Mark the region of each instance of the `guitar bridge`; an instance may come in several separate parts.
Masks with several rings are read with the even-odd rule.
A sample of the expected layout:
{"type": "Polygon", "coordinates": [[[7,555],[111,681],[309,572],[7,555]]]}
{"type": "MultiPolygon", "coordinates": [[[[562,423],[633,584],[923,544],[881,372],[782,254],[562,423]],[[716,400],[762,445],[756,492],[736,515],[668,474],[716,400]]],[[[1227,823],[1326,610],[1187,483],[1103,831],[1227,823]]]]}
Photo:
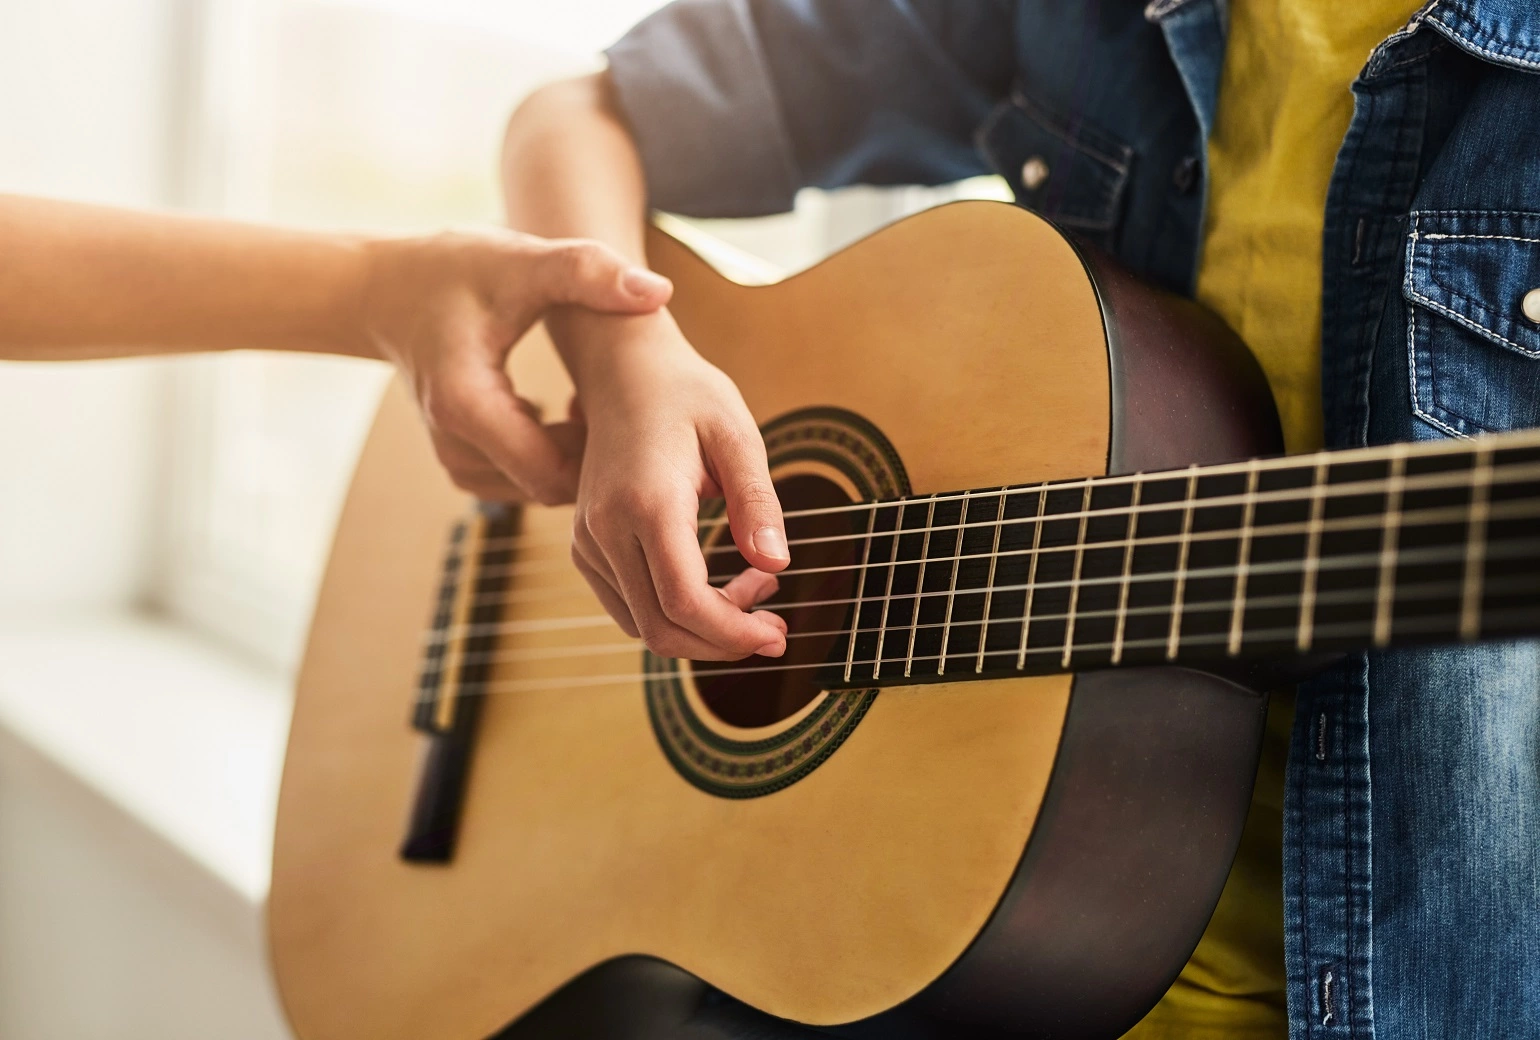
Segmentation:
{"type": "Polygon", "coordinates": [[[508,565],[513,556],[511,540],[518,528],[518,511],[508,506],[482,503],[475,514],[457,523],[451,533],[432,621],[426,639],[410,724],[424,735],[419,778],[399,856],[406,862],[447,863],[452,859],[483,695],[501,618],[501,594],[508,584],[508,565]]]}

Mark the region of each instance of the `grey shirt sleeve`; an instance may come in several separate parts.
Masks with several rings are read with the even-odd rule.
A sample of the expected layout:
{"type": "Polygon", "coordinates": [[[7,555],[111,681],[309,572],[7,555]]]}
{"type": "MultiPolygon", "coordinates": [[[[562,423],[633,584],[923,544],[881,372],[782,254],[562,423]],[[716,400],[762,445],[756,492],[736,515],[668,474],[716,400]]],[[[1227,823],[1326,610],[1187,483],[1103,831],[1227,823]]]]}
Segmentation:
{"type": "Polygon", "coordinates": [[[678,0],[642,22],[607,51],[615,94],[639,146],[654,207],[697,216],[751,216],[788,210],[799,187],[852,184],[941,183],[988,171],[974,146],[973,133],[1008,90],[1013,73],[1013,0],[678,0]]]}

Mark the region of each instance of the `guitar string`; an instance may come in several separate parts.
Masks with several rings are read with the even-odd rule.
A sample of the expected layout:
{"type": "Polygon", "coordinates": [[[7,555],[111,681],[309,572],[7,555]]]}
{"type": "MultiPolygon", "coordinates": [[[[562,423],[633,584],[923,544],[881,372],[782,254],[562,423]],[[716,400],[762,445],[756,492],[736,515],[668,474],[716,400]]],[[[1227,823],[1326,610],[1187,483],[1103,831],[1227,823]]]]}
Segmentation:
{"type": "MultiPolygon", "coordinates": [[[[1096,549],[1132,545],[1134,551],[1144,545],[1173,544],[1179,540],[1220,542],[1235,538],[1234,532],[1201,532],[1132,541],[1122,540],[1088,544],[1085,548],[1096,549]]],[[[862,595],[842,598],[775,601],[774,596],[754,605],[755,609],[787,610],[817,606],[831,606],[870,601],[871,597],[862,595]]],[[[1487,515],[1500,519],[1540,519],[1540,501],[1525,500],[1505,502],[1488,508],[1487,515]]],[[[488,625],[516,625],[521,622],[486,622],[454,625],[436,631],[431,628],[424,633],[425,646],[464,634],[488,634],[488,625]]],[[[1183,568],[1171,571],[1135,574],[1140,581],[1173,580],[1182,574],[1188,579],[1223,576],[1236,570],[1238,563],[1221,569],[1194,570],[1183,568]]],[[[1319,523],[1322,534],[1327,535],[1372,529],[1372,525],[1344,521],[1362,521],[1360,516],[1319,523]]],[[[1014,550],[1008,555],[1026,560],[1039,556],[1074,552],[1075,545],[1014,550]]],[[[993,587],[996,592],[1019,591],[1026,588],[1047,589],[1073,587],[1073,582],[1029,582],[993,587]]],[[[1253,565],[1261,573],[1286,573],[1296,567],[1305,567],[1305,560],[1278,561],[1253,565]]],[[[479,605],[518,602],[513,593],[498,593],[475,598],[479,605]]],[[[953,561],[958,557],[938,557],[901,562],[890,566],[922,568],[932,563],[953,561]]],[[[551,593],[548,598],[589,597],[586,587],[574,586],[570,589],[551,593]]],[[[1122,583],[1120,576],[1083,579],[1085,584],[1122,583]]],[[[1425,523],[1403,524],[1403,528],[1421,530],[1444,525],[1439,520],[1425,523]]],[[[945,595],[945,590],[918,591],[903,594],[901,598],[945,595]]],[[[1323,570],[1325,562],[1356,558],[1340,553],[1322,558],[1323,570]]],[[[1451,507],[1430,507],[1429,512],[1442,517],[1451,507]]],[[[1403,511],[1403,520],[1422,511],[1403,511]]],[[[1366,557],[1378,562],[1377,549],[1366,557]]],[[[978,587],[967,591],[983,593],[989,589],[978,587]]]]}
{"type": "MultiPolygon", "coordinates": [[[[423,641],[425,648],[459,635],[513,634],[528,631],[558,631],[565,627],[590,627],[611,620],[606,614],[562,619],[538,619],[536,629],[521,628],[524,622],[493,622],[455,626],[440,633],[427,633],[423,641]],[[572,622],[564,627],[558,622],[572,622]]],[[[1136,575],[1141,581],[1154,582],[1184,578],[1188,582],[1236,575],[1237,564],[1136,575]]],[[[1122,582],[1121,575],[1087,579],[1021,583],[994,587],[994,592],[1037,591],[1067,589],[1080,585],[1114,585],[1122,582]]],[[[1323,559],[1315,572],[1368,569],[1379,560],[1379,551],[1375,550],[1353,554],[1340,554],[1323,559]]],[[[1403,563],[1433,564],[1464,560],[1464,546],[1425,548],[1400,554],[1403,563]]],[[[806,601],[794,601],[775,605],[780,608],[865,604],[876,600],[862,596],[806,601]]],[[[1251,565],[1250,571],[1260,574],[1289,574],[1302,567],[1301,561],[1291,560],[1251,565]]],[[[1540,538],[1524,535],[1505,539],[1489,545],[1518,542],[1518,551],[1511,551],[1501,558],[1525,558],[1532,550],[1531,545],[1540,546],[1540,538]]],[[[918,600],[947,594],[947,590],[918,590],[900,595],[899,600],[918,600]]],[[[978,587],[962,591],[982,596],[988,589],[978,587]]],[[[1499,554],[1488,550],[1487,558],[1499,558],[1499,554]]]]}
{"type": "MultiPolygon", "coordinates": [[[[1540,538],[1526,535],[1503,539],[1493,544],[1486,555],[1488,559],[1524,559],[1540,544],[1540,538]]],[[[1403,563],[1433,565],[1463,560],[1464,547],[1451,545],[1446,547],[1427,547],[1403,555],[1403,563]]],[[[1330,557],[1323,561],[1317,572],[1366,570],[1378,559],[1378,550],[1330,557]]],[[[1236,565],[1195,568],[1184,572],[1189,582],[1233,576],[1237,571],[1236,565]]],[[[462,626],[462,634],[472,637],[501,634],[515,634],[524,630],[505,631],[504,626],[521,624],[517,622],[495,622],[476,626],[462,626]]],[[[1032,590],[1067,589],[1076,583],[1070,581],[1050,581],[995,587],[995,593],[1032,590]]],[[[1297,561],[1280,561],[1253,565],[1251,571],[1258,574],[1292,574],[1297,561]]],[[[946,594],[946,590],[918,590],[898,596],[898,602],[913,601],[917,612],[922,599],[946,594]]],[[[809,605],[843,605],[876,602],[863,597],[821,601],[809,605]]],[[[1179,572],[1172,571],[1137,576],[1146,582],[1173,581],[1179,572]]],[[[1113,585],[1122,583],[1121,575],[1103,578],[1081,579],[1080,585],[1113,585]]],[[[1036,621],[1045,616],[1034,613],[997,620],[1036,621]]],[[[987,590],[983,588],[963,590],[964,594],[983,595],[987,590]]],[[[606,615],[593,615],[596,622],[613,621],[606,615]]],[[[425,640],[425,648],[439,641],[425,640]]],[[[547,628],[542,631],[561,631],[561,628],[547,628]]],[[[575,624],[572,628],[593,626],[575,624]]],[[[589,618],[575,618],[570,620],[585,621],[589,618]]],[[[1188,609],[1184,598],[1183,609],[1188,609]]]]}
{"type": "MultiPolygon", "coordinates": [[[[506,681],[487,684],[474,694],[481,696],[518,693],[551,692],[562,689],[603,686],[653,679],[685,678],[696,673],[679,669],[671,670],[506,681]]],[[[1453,613],[1447,617],[1428,615],[1405,619],[1397,628],[1398,635],[1445,635],[1458,619],[1453,613]]],[[[1373,619],[1358,621],[1328,622],[1316,626],[1317,637],[1359,640],[1373,633],[1373,619]]],[[[714,669],[704,670],[709,677],[796,671],[828,671],[832,666],[825,661],[812,664],[714,669]]],[[[1498,608],[1484,612],[1484,620],[1491,623],[1533,624],[1540,616],[1535,608],[1498,608]]],[[[1290,646],[1296,632],[1293,627],[1280,627],[1251,632],[1251,646],[1261,642],[1290,646]]],[[[1223,647],[1229,640],[1228,633],[1184,636],[1181,647],[1223,647]]],[[[1166,636],[1124,641],[1124,649],[1161,649],[1166,645],[1166,636]]],[[[1077,644],[1076,653],[1111,651],[1111,641],[1077,644]]],[[[1028,654],[1047,654],[1055,661],[1061,656],[1061,646],[1029,648],[1028,654]]],[[[986,652],[986,658],[1014,658],[1015,648],[986,652]]],[[[893,660],[886,658],[853,661],[853,665],[875,665],[893,660]]],[[[914,656],[915,662],[940,660],[937,655],[914,656]]],[[[957,672],[959,677],[977,674],[966,666],[957,672]]],[[[1010,678],[1009,672],[989,673],[988,678],[1010,678]]],[[[1046,674],[1061,673],[1071,669],[1053,668],[1046,674]]],[[[868,688],[863,684],[853,683],[849,689],[868,688]]]]}
{"type": "MultiPolygon", "coordinates": [[[[787,671],[813,667],[829,667],[825,661],[812,665],[759,665],[736,671],[731,669],[712,669],[715,674],[738,674],[787,671]]],[[[646,677],[647,673],[603,673],[584,677],[560,677],[564,683],[569,680],[585,680],[595,684],[609,682],[627,681],[646,677]]],[[[1540,546],[1540,539],[1532,538],[1521,539],[1523,546],[1521,552],[1498,552],[1490,554],[1489,559],[1500,559],[1516,557],[1531,557],[1536,546],[1540,546]]],[[[1443,602],[1440,597],[1404,598],[1398,597],[1396,603],[1399,608],[1443,602]]],[[[1208,599],[1192,605],[1206,613],[1216,613],[1214,609],[1203,609],[1207,606],[1228,601],[1229,596],[1218,599],[1208,599]]],[[[592,656],[585,647],[578,646],[570,647],[569,658],[587,658],[592,656]]],[[[892,659],[883,656],[876,659],[852,660],[851,665],[879,665],[892,659]]],[[[1451,552],[1439,553],[1439,559],[1432,562],[1453,562],[1463,557],[1451,552]]],[[[1245,633],[1244,644],[1253,645],[1265,634],[1252,631],[1245,633]]],[[[432,702],[438,694],[435,690],[420,696],[419,703],[432,702]]],[[[1081,644],[1076,650],[1084,651],[1097,648],[1103,644],[1081,644]]],[[[1011,621],[1026,621],[1026,617],[1015,617],[1007,619],[998,619],[995,624],[1011,621]]],[[[912,660],[942,660],[938,654],[927,657],[916,657],[912,660]]],[[[1493,615],[1491,611],[1483,611],[1483,623],[1490,622],[1493,615]]],[[[1051,646],[1051,653],[1060,654],[1063,648],[1061,643],[1051,646]]],[[[1396,635],[1405,635],[1405,624],[1395,626],[1396,635]]],[[[1191,645],[1189,641],[1192,637],[1183,637],[1180,641],[1180,646],[1185,647],[1191,645]]],[[[879,653],[886,639],[887,633],[882,633],[879,642],[879,653]]],[[[1149,645],[1165,645],[1165,637],[1154,641],[1149,645]]],[[[1125,640],[1124,646],[1125,650],[1138,644],[1125,640]]],[[[980,622],[971,621],[959,623],[963,625],[978,626],[980,622]]],[[[987,651],[986,656],[1006,653],[1007,651],[987,651]]],[[[1290,634],[1289,639],[1293,639],[1297,629],[1291,628],[1287,630],[1290,634]]],[[[1045,648],[1040,647],[1030,649],[1029,653],[1042,652],[1045,648]]],[[[895,633],[909,631],[909,626],[905,626],[901,629],[895,629],[895,633]]],[[[538,684],[543,680],[514,680],[538,684]]],[[[1044,615],[1034,615],[1032,620],[1045,620],[1044,615]]],[[[1367,589],[1343,590],[1345,592],[1355,591],[1364,593],[1367,589]]],[[[1372,601],[1366,598],[1362,602],[1368,606],[1372,601]]],[[[1317,633],[1321,630],[1321,625],[1316,625],[1317,633]]],[[[1224,638],[1227,642],[1230,636],[1226,633],[1224,638]]],[[[1107,643],[1103,648],[1110,648],[1111,644],[1107,643]]],[[[869,633],[875,633],[875,630],[865,630],[869,633]]],[[[1520,580],[1525,580],[1529,576],[1523,576],[1520,580]]],[[[1452,616],[1457,612],[1450,612],[1452,616]]],[[[843,629],[840,634],[845,635],[843,629]]],[[[1533,611],[1537,608],[1528,608],[1533,611]]]]}
{"type": "MultiPolygon", "coordinates": [[[[1197,510],[1251,505],[1308,505],[1314,500],[1315,487],[1306,487],[1227,495],[1190,500],[1180,500],[1042,514],[1041,520],[1050,521],[1121,517],[1180,510],[1191,504],[1197,510]]],[[[1371,478],[1325,486],[1327,501],[1386,492],[1394,482],[1405,491],[1446,490],[1470,486],[1469,473],[1436,472],[1393,481],[1389,478],[1371,478]]],[[[1493,486],[1516,485],[1540,478],[1540,463],[1526,461],[1492,465],[1493,486]]],[[[958,523],[905,528],[876,532],[873,537],[994,527],[995,521],[968,522],[961,516],[958,523]]],[[[900,510],[931,504],[932,495],[865,503],[851,508],[900,510]]],[[[1038,485],[1006,492],[975,492],[980,502],[1002,494],[1038,496],[1069,488],[1061,485],[1038,485]]],[[[863,532],[844,534],[789,539],[791,547],[862,539],[869,536],[863,532]]],[[[702,548],[705,556],[739,552],[731,544],[702,548]]],[[[1008,524],[1036,523],[1037,517],[1010,518],[1002,522],[1008,524]]],[[[480,543],[481,552],[497,551],[491,539],[480,543]]],[[[501,572],[487,567],[485,574],[499,576],[501,572]]],[[[550,544],[570,545],[570,541],[550,544]]]]}
{"type": "MultiPolygon", "coordinates": [[[[1252,538],[1269,538],[1306,534],[1319,525],[1306,520],[1287,523],[1243,526],[1239,528],[1168,535],[1139,536],[1083,543],[1085,550],[1130,548],[1175,544],[1185,539],[1190,542],[1235,540],[1249,533],[1252,538]]],[[[1074,551],[1081,543],[1073,542],[1054,546],[926,557],[878,563],[879,567],[898,567],[959,561],[1019,558],[1024,562],[1035,555],[1074,551]]],[[[574,584],[560,588],[518,588],[473,596],[467,601],[470,606],[537,602],[583,595],[588,587],[574,584]]],[[[1402,525],[1414,517],[1422,527],[1466,519],[1471,508],[1467,505],[1433,506],[1401,511],[1402,525]]],[[[1371,530],[1384,526],[1384,516],[1377,514],[1333,518],[1320,528],[1326,534],[1358,530],[1371,530]]],[[[1527,499],[1507,501],[1486,511],[1492,519],[1527,518],[1535,503],[1527,499]]],[[[841,573],[860,569],[860,564],[843,564],[818,567],[790,568],[773,574],[778,579],[799,575],[841,573]]],[[[873,540],[923,534],[927,530],[952,530],[946,527],[877,532],[870,536],[873,540]]],[[[734,574],[708,578],[713,587],[721,588],[735,578],[734,574]]],[[[497,568],[477,570],[470,576],[476,581],[497,568]]],[[[797,606],[797,601],[788,601],[774,606],[797,606]]],[[[1020,524],[1036,523],[1036,518],[1025,518],[1020,524]]],[[[1055,515],[1045,515],[1044,520],[1061,519],[1055,515]]],[[[772,606],[769,599],[755,606],[772,606]]]]}
{"type": "MultiPolygon", "coordinates": [[[[1088,483],[1100,488],[1169,479],[1185,479],[1189,468],[1197,469],[1199,478],[1244,474],[1253,468],[1266,472],[1291,469],[1308,470],[1320,462],[1328,468],[1366,462],[1389,462],[1394,446],[1382,446],[1273,457],[1177,469],[1055,480],[1011,486],[1005,494],[1034,494],[1039,491],[1080,490],[1088,483]]],[[[940,502],[957,501],[978,491],[974,489],[839,505],[784,511],[785,519],[847,513],[934,500],[940,502]]],[[[1484,436],[1483,443],[1491,442],[1488,451],[1499,452],[1540,446],[1540,429],[1484,436]]],[[[1421,459],[1475,452],[1466,438],[1417,444],[1409,459],[1421,459]]],[[[486,540],[485,545],[496,549],[510,543],[514,548],[567,546],[569,539],[547,539],[511,534],[486,540]]],[[[726,515],[703,518],[697,523],[702,527],[715,527],[730,523],[726,515]]],[[[1370,478],[1368,482],[1387,484],[1387,478],[1370,478]]],[[[1494,470],[1522,463],[1494,465],[1494,470]]],[[[1332,488],[1348,486],[1345,482],[1332,488]]]]}
{"type": "MultiPolygon", "coordinates": [[[[546,660],[635,653],[644,648],[642,640],[629,638],[623,642],[600,644],[578,644],[462,654],[455,663],[468,664],[546,660]]],[[[795,632],[787,634],[787,640],[821,637],[880,635],[882,639],[944,627],[945,621],[901,626],[888,630],[886,625],[795,632]]],[[[1135,607],[1124,607],[1078,612],[1081,620],[1165,615],[1172,609],[1170,603],[1135,607]]],[[[1414,593],[1432,600],[1443,594],[1459,592],[1463,587],[1463,580],[1413,582],[1396,587],[1401,598],[1414,593]]],[[[1295,593],[1247,598],[1243,611],[1298,607],[1301,597],[1295,593]]],[[[1488,593],[1525,591],[1534,588],[1536,579],[1528,575],[1489,579],[1482,584],[1488,593]]],[[[1345,589],[1316,594],[1314,602],[1334,606],[1367,604],[1360,589],[1345,589]]],[[[1233,610],[1231,596],[1190,602],[1184,609],[1187,613],[1211,614],[1233,610]]],[[[1023,614],[957,622],[957,627],[990,628],[997,625],[1015,625],[1026,619],[1023,614]]],[[[1069,614],[1032,614],[1034,623],[1066,620],[1069,614]]],[[[442,675],[444,669],[427,669],[425,675],[442,675]]],[[[978,594],[985,590],[975,589],[959,592],[978,594]]],[[[1402,598],[1399,603],[1416,602],[1402,598]]]]}

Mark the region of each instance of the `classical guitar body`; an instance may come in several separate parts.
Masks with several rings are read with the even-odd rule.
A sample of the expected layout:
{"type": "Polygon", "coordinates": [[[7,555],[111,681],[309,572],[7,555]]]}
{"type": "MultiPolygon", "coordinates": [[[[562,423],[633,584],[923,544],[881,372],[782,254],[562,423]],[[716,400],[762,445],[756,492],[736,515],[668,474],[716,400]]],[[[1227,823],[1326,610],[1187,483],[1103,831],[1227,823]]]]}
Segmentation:
{"type": "MultiPolygon", "coordinates": [[[[568,508],[474,515],[451,554],[473,583],[445,571],[446,537],[471,506],[442,476],[406,396],[387,393],[343,513],[298,689],[279,814],[269,919],[273,961],[284,1004],[301,1040],[482,1040],[528,1014],[576,977],[622,957],[661,961],[773,1016],[816,1025],[850,1022],[896,1009],[941,1031],[1114,1038],[1158,1000],[1196,943],[1222,888],[1247,810],[1266,698],[1202,671],[1156,667],[985,678],[954,655],[857,651],[854,640],[810,640],[802,673],[702,667],[652,657],[609,622],[567,559],[568,508]]],[[[1140,287],[1027,212],[995,203],[944,206],[888,228],[805,273],[763,288],[728,283],[677,241],[654,233],[651,260],[678,284],[674,312],[692,343],[736,381],[761,424],[792,527],[794,567],[826,566],[803,582],[792,631],[837,630],[859,611],[893,607],[898,535],[875,539],[870,511],[853,527],[841,504],[1244,459],[1280,449],[1274,409],[1255,364],[1222,325],[1191,305],[1140,287]],[[861,584],[877,555],[889,563],[886,589],[861,584]]],[[[950,507],[953,529],[1004,511],[1000,497],[950,507]]],[[[933,502],[928,516],[892,520],[920,540],[942,524],[933,502]]],[[[921,566],[913,583],[945,589],[945,569],[921,566]]],[[[708,514],[701,527],[708,551],[726,544],[708,514]]],[[[533,343],[517,357],[549,374],[533,343]]],[[[969,555],[955,530],[947,554],[969,555]]]]}

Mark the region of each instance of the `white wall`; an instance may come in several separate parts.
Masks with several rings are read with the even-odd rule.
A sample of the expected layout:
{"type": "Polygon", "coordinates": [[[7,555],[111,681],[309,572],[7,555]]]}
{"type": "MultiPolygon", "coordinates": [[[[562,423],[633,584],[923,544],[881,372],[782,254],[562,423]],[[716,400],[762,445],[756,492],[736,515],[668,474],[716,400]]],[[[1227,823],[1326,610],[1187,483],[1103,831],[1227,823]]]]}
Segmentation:
{"type": "Polygon", "coordinates": [[[258,906],[235,898],[213,877],[53,763],[0,729],[0,1004],[0,1038],[22,1040],[291,1040],[266,974],[261,915],[258,906]]]}

